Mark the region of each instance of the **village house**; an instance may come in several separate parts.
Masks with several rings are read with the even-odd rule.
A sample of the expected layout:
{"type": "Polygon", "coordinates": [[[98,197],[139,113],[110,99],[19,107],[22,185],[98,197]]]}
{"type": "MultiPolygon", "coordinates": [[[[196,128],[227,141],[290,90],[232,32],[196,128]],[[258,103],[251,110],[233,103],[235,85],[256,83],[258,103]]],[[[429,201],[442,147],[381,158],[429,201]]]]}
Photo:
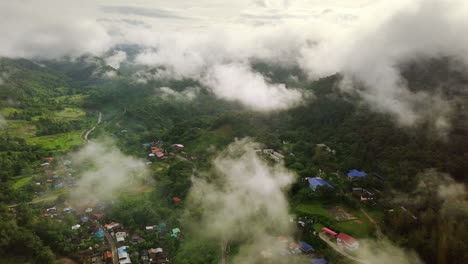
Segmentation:
{"type": "Polygon", "coordinates": [[[130,264],[132,263],[130,259],[130,257],[127,251],[126,251],[128,247],[126,246],[121,246],[120,248],[119,246],[117,253],[118,253],[119,263],[120,264],[130,264]]]}
{"type": "Polygon", "coordinates": [[[173,145],[176,150],[181,151],[184,149],[184,145],[180,144],[175,144],[173,145]]]}
{"type": "Polygon", "coordinates": [[[356,188],[352,188],[352,193],[360,198],[360,201],[364,201],[373,200],[376,198],[375,193],[371,192],[366,189],[359,187],[354,187],[356,188]]]}
{"type": "Polygon", "coordinates": [[[112,222],[112,223],[104,225],[104,226],[107,230],[111,230],[115,228],[120,227],[120,224],[118,223],[112,222]]]}
{"type": "Polygon", "coordinates": [[[153,248],[149,250],[148,251],[149,255],[149,259],[150,263],[155,264],[165,264],[169,263],[167,256],[162,248],[153,248]]]}
{"type": "Polygon", "coordinates": [[[328,146],[324,144],[317,144],[316,147],[320,149],[324,150],[328,153],[332,155],[335,155],[336,153],[337,152],[328,146]]]}
{"type": "Polygon", "coordinates": [[[323,227],[322,230],[324,233],[325,234],[329,237],[335,237],[339,234],[325,227],[323,227]]]}
{"type": "Polygon", "coordinates": [[[327,264],[328,262],[327,260],[323,258],[319,259],[315,258],[310,258],[312,259],[309,259],[312,264],[327,264]]]}
{"type": "Polygon", "coordinates": [[[127,237],[127,233],[125,232],[118,232],[115,234],[116,240],[119,244],[119,242],[124,242],[126,237],[127,237]]]}
{"type": "Polygon", "coordinates": [[[268,156],[268,157],[276,162],[279,162],[284,159],[284,156],[281,154],[277,152],[272,149],[263,149],[263,153],[268,156]]]}
{"type": "Polygon", "coordinates": [[[319,177],[315,177],[313,178],[309,178],[307,179],[309,183],[310,188],[314,191],[315,191],[317,187],[322,186],[326,186],[333,189],[334,187],[330,184],[321,178],[319,177]]]}
{"type": "Polygon", "coordinates": [[[359,248],[359,242],[354,238],[350,236],[343,233],[341,233],[337,235],[337,243],[339,246],[351,251],[355,250],[359,248]]]}
{"type": "Polygon", "coordinates": [[[313,252],[314,250],[314,248],[309,244],[305,242],[302,241],[298,243],[300,247],[301,250],[305,253],[313,252]]]}
{"type": "Polygon", "coordinates": [[[362,171],[359,171],[355,169],[353,169],[348,171],[347,175],[349,179],[353,179],[362,178],[367,176],[367,173],[362,171]]]}

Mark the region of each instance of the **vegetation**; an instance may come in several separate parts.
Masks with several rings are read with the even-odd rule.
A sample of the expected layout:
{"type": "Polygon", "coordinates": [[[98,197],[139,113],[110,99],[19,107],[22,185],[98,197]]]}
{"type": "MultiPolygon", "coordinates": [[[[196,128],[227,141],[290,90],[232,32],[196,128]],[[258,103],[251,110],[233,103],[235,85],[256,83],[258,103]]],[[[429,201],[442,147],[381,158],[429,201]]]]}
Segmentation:
{"type": "MultiPolygon", "coordinates": [[[[40,209],[34,204],[22,204],[12,213],[5,205],[31,201],[39,193],[51,194],[50,188],[36,186],[36,180],[44,177],[39,168],[44,158],[63,154],[80,146],[82,133],[95,122],[96,111],[102,111],[106,121],[95,130],[94,136],[105,135],[114,137],[119,148],[128,155],[143,156],[142,143],[163,140],[166,145],[181,143],[185,145],[185,151],[197,159],[192,160],[177,158],[151,164],[152,178],[144,192],[122,194],[108,213],[109,219],[120,222],[131,231],[144,237],[145,242],[131,247],[130,252],[137,252],[145,248],[162,246],[168,251],[173,263],[218,263],[219,245],[208,240],[186,223],[180,221],[184,212],[184,202],[176,204],[170,199],[176,196],[184,201],[189,191],[194,170],[208,169],[209,161],[214,154],[235,139],[249,136],[268,147],[282,152],[285,156],[284,162],[287,168],[297,173],[298,179],[289,192],[290,208],[298,217],[310,217],[315,221],[313,225],[303,228],[298,236],[320,249],[322,254],[335,263],[347,263],[322,242],[312,231],[326,226],[357,237],[375,237],[375,227],[359,209],[364,209],[379,223],[386,235],[399,245],[416,250],[427,263],[468,263],[467,226],[464,212],[451,215],[437,213],[444,208],[443,201],[431,200],[431,193],[418,204],[396,199],[395,192],[412,193],[422,178],[415,177],[429,168],[452,175],[458,182],[467,183],[466,174],[468,153],[460,147],[468,144],[468,136],[458,130],[449,131],[446,138],[438,137],[430,122],[420,124],[413,128],[399,128],[387,115],[371,111],[368,106],[361,104],[358,95],[341,93],[335,86],[341,77],[336,75],[313,82],[307,81],[298,69],[287,69],[256,62],[253,68],[270,76],[276,82],[292,82],[287,77],[293,73],[298,78],[293,85],[313,92],[317,98],[287,111],[266,113],[252,112],[235,103],[220,100],[202,86],[194,99],[167,98],[159,95],[155,87],[170,87],[180,92],[199,84],[192,80],[150,80],[146,83],[135,82],[129,69],[114,79],[99,78],[92,74],[97,69],[77,60],[73,62],[49,62],[47,67],[41,67],[29,61],[1,59],[0,70],[11,73],[0,93],[0,112],[7,118],[7,127],[0,132],[0,219],[0,253],[14,260],[18,255],[34,263],[54,263],[55,255],[68,255],[92,242],[72,243],[70,225],[77,219],[68,218],[61,224],[40,216],[40,209]],[[182,239],[162,238],[152,234],[137,233],[145,226],[162,223],[172,227],[183,227],[184,235],[182,239]],[[351,194],[351,187],[363,187],[375,190],[380,198],[377,203],[364,204],[351,194]],[[363,222],[337,222],[327,209],[339,205],[363,222]],[[332,184],[335,188],[319,188],[313,193],[304,178],[319,176],[332,184]],[[350,169],[369,171],[369,177],[355,181],[348,180],[344,174],[350,169]],[[322,142],[337,151],[331,155],[315,147],[322,142]],[[400,206],[405,207],[419,217],[415,222],[400,206]],[[384,181],[372,176],[373,171],[385,177],[384,181]]],[[[415,72],[409,72],[408,83],[417,90],[426,84],[413,81],[415,72]]],[[[67,198],[62,194],[56,203],[63,203],[67,198]]]]}

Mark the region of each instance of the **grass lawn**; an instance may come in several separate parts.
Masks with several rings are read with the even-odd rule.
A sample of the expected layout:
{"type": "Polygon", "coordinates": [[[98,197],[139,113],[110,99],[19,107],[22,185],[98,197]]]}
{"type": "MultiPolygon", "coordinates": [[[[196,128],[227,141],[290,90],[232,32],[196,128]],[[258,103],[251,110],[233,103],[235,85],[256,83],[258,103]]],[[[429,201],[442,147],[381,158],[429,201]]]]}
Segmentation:
{"type": "Polygon", "coordinates": [[[87,96],[82,94],[75,94],[77,95],[65,96],[55,97],[56,102],[64,104],[62,103],[65,103],[71,105],[76,105],[78,106],[83,104],[87,96]]]}
{"type": "Polygon", "coordinates": [[[381,222],[383,220],[384,216],[384,212],[382,211],[372,210],[370,210],[366,212],[370,215],[368,216],[370,216],[377,222],[381,222]]]}
{"type": "Polygon", "coordinates": [[[5,107],[0,110],[0,112],[2,115],[7,116],[12,113],[15,112],[21,113],[24,110],[20,109],[19,109],[11,107],[5,107]]]}
{"type": "Polygon", "coordinates": [[[32,137],[35,135],[36,129],[35,125],[34,125],[30,122],[23,120],[8,120],[7,123],[6,131],[10,133],[12,135],[25,138],[32,137]]]}
{"type": "MultiPolygon", "coordinates": [[[[335,220],[335,219],[326,209],[323,205],[316,201],[311,202],[300,204],[293,211],[298,214],[303,213],[310,214],[314,214],[323,216],[334,222],[335,226],[339,230],[333,230],[338,232],[342,232],[357,238],[368,237],[374,233],[375,229],[374,225],[370,222],[368,220],[362,212],[358,210],[352,210],[343,206],[344,205],[337,204],[337,206],[341,206],[347,211],[359,219],[362,223],[359,223],[353,220],[351,221],[344,221],[340,222],[335,220]]],[[[320,224],[314,224],[314,230],[319,231],[324,226],[320,224]]]]}
{"type": "Polygon", "coordinates": [[[74,108],[68,107],[63,110],[55,113],[55,117],[59,119],[66,120],[74,120],[84,118],[86,114],[83,110],[79,108],[74,108]]]}
{"type": "Polygon", "coordinates": [[[29,177],[22,178],[14,183],[12,187],[15,190],[17,190],[21,188],[26,185],[32,180],[33,176],[29,176],[29,177]]]}
{"type": "Polygon", "coordinates": [[[315,214],[321,215],[331,219],[334,219],[332,215],[318,202],[307,202],[309,203],[304,203],[300,204],[296,207],[294,211],[298,213],[315,214]]]}
{"type": "Polygon", "coordinates": [[[81,135],[83,131],[79,130],[78,131],[74,131],[66,133],[61,133],[53,135],[49,135],[31,138],[27,139],[28,143],[34,145],[40,145],[46,149],[56,152],[64,152],[70,150],[71,148],[82,144],[81,135]]]}
{"type": "Polygon", "coordinates": [[[358,223],[354,221],[338,222],[336,224],[340,231],[354,237],[359,238],[364,238],[368,237],[372,234],[373,234],[375,228],[374,228],[373,224],[367,221],[366,219],[361,218],[359,219],[363,222],[362,223],[358,223]]]}

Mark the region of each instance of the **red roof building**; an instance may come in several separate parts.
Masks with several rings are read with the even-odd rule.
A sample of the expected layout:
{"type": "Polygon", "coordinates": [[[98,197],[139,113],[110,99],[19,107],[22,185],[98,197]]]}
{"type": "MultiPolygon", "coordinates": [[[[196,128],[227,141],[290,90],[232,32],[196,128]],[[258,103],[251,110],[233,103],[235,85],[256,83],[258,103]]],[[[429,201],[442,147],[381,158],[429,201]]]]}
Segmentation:
{"type": "Polygon", "coordinates": [[[177,203],[178,202],[182,201],[182,199],[178,197],[173,197],[173,199],[172,197],[173,201],[177,203]]]}
{"type": "Polygon", "coordinates": [[[110,259],[112,259],[112,255],[111,252],[106,252],[103,256],[104,261],[105,260],[110,259]]]}
{"type": "Polygon", "coordinates": [[[325,227],[324,228],[323,226],[322,231],[332,236],[336,236],[339,234],[325,227]]]}
{"type": "Polygon", "coordinates": [[[350,250],[355,250],[359,248],[359,242],[354,238],[350,236],[343,233],[340,233],[337,237],[337,242],[338,244],[342,244],[345,247],[350,250]]]}
{"type": "Polygon", "coordinates": [[[184,149],[184,146],[181,144],[175,144],[173,145],[175,149],[180,151],[184,149]]]}
{"type": "Polygon", "coordinates": [[[164,157],[164,153],[159,151],[155,153],[155,154],[157,158],[161,158],[164,157]]]}
{"type": "Polygon", "coordinates": [[[157,147],[151,147],[151,152],[154,154],[158,153],[156,152],[161,152],[161,149],[157,147]]]}

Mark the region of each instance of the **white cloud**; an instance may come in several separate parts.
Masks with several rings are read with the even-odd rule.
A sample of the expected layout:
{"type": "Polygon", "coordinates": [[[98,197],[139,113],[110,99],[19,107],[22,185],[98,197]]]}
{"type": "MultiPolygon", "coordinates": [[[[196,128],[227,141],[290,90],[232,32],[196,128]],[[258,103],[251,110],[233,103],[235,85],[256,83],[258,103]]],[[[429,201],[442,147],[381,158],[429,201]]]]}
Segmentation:
{"type": "Polygon", "coordinates": [[[249,139],[242,139],[231,144],[213,160],[213,172],[193,179],[193,186],[189,195],[189,207],[201,213],[202,220],[197,222],[197,229],[202,230],[203,234],[220,241],[242,242],[238,253],[232,263],[260,263],[262,250],[269,250],[273,253],[279,252],[281,246],[276,237],[280,235],[292,235],[293,227],[289,220],[289,215],[287,201],[285,193],[296,177],[281,164],[272,167],[258,157],[254,149],[260,147],[249,139]]]}
{"type": "Polygon", "coordinates": [[[43,2],[31,1],[2,1],[0,4],[0,34],[2,38],[0,45],[0,56],[36,58],[58,58],[64,56],[78,56],[84,53],[100,54],[108,49],[111,43],[111,40],[105,28],[98,23],[86,7],[89,6],[84,2],[79,4],[82,6],[71,3],[66,4],[61,1],[53,1],[51,0],[43,2]]]}
{"type": "Polygon", "coordinates": [[[451,56],[463,59],[467,65],[468,38],[459,36],[460,32],[468,31],[467,5],[460,1],[429,0],[425,1],[420,0],[409,3],[398,2],[390,4],[386,2],[370,10],[372,14],[362,15],[359,23],[348,30],[342,30],[328,38],[319,39],[317,46],[307,47],[302,50],[303,57],[300,61],[301,65],[313,76],[324,76],[338,72],[344,74],[348,81],[353,80],[352,86],[359,86],[365,89],[358,91],[368,103],[376,110],[393,113],[401,124],[408,125],[434,114],[443,120],[450,111],[448,103],[443,101],[438,95],[421,92],[416,93],[408,90],[400,72],[400,64],[424,57],[430,57],[451,56]]]}
{"type": "Polygon", "coordinates": [[[106,63],[110,66],[116,69],[119,69],[121,63],[127,60],[127,56],[126,52],[122,51],[116,51],[110,56],[105,58],[106,63]]]}
{"type": "Polygon", "coordinates": [[[174,90],[168,87],[161,87],[157,89],[156,89],[160,94],[161,92],[161,97],[165,99],[170,99],[170,98],[178,100],[188,100],[188,101],[192,100],[196,97],[199,92],[199,88],[197,87],[188,87],[183,90],[185,91],[179,92],[174,90]]]}
{"type": "MultiPolygon", "coordinates": [[[[67,55],[75,56],[85,53],[100,54],[117,43],[136,43],[149,48],[138,55],[136,61],[141,64],[164,66],[177,77],[199,78],[205,75],[220,75],[220,65],[240,64],[247,65],[253,58],[286,65],[300,65],[312,79],[340,72],[346,77],[343,89],[351,87],[353,91],[357,91],[374,110],[391,113],[401,124],[409,125],[429,117],[439,126],[444,127],[451,110],[448,103],[438,94],[409,91],[400,74],[400,64],[422,57],[454,56],[468,65],[468,38],[461,33],[468,31],[468,2],[460,0],[370,1],[366,0],[324,2],[316,0],[264,0],[256,1],[246,0],[222,3],[206,0],[189,3],[194,6],[187,12],[187,1],[162,1],[165,10],[149,9],[151,2],[143,0],[133,5],[128,1],[122,0],[109,9],[109,1],[84,1],[74,5],[65,4],[57,0],[47,0],[46,2],[28,1],[0,4],[0,34],[3,40],[0,44],[0,56],[16,56],[49,58],[67,55]],[[128,21],[140,21],[137,23],[121,23],[122,16],[128,21]],[[46,5],[48,11],[36,12],[46,5]]],[[[114,66],[123,59],[116,56],[114,66]]],[[[240,83],[231,86],[238,89],[241,84],[239,80],[233,80],[240,83]]],[[[280,108],[289,103],[280,102],[280,108]]],[[[234,100],[244,100],[242,95],[234,100]]],[[[270,94],[277,94],[277,87],[270,94]]],[[[223,90],[222,96],[230,94],[223,90]]]]}
{"type": "Polygon", "coordinates": [[[92,142],[88,144],[78,152],[70,154],[74,165],[80,172],[78,176],[77,187],[71,191],[71,197],[72,201],[77,203],[91,201],[95,201],[117,197],[120,192],[138,184],[140,179],[148,175],[148,172],[143,161],[133,158],[122,153],[117,149],[112,141],[108,140],[102,140],[97,143],[92,142]]]}
{"type": "Polygon", "coordinates": [[[262,75],[258,73],[254,73],[247,65],[239,64],[229,64],[227,65],[217,65],[210,69],[202,81],[206,86],[210,87],[217,96],[224,99],[237,101],[253,109],[263,111],[289,108],[302,102],[304,95],[300,90],[286,88],[284,84],[274,84],[268,83],[262,75]]]}

